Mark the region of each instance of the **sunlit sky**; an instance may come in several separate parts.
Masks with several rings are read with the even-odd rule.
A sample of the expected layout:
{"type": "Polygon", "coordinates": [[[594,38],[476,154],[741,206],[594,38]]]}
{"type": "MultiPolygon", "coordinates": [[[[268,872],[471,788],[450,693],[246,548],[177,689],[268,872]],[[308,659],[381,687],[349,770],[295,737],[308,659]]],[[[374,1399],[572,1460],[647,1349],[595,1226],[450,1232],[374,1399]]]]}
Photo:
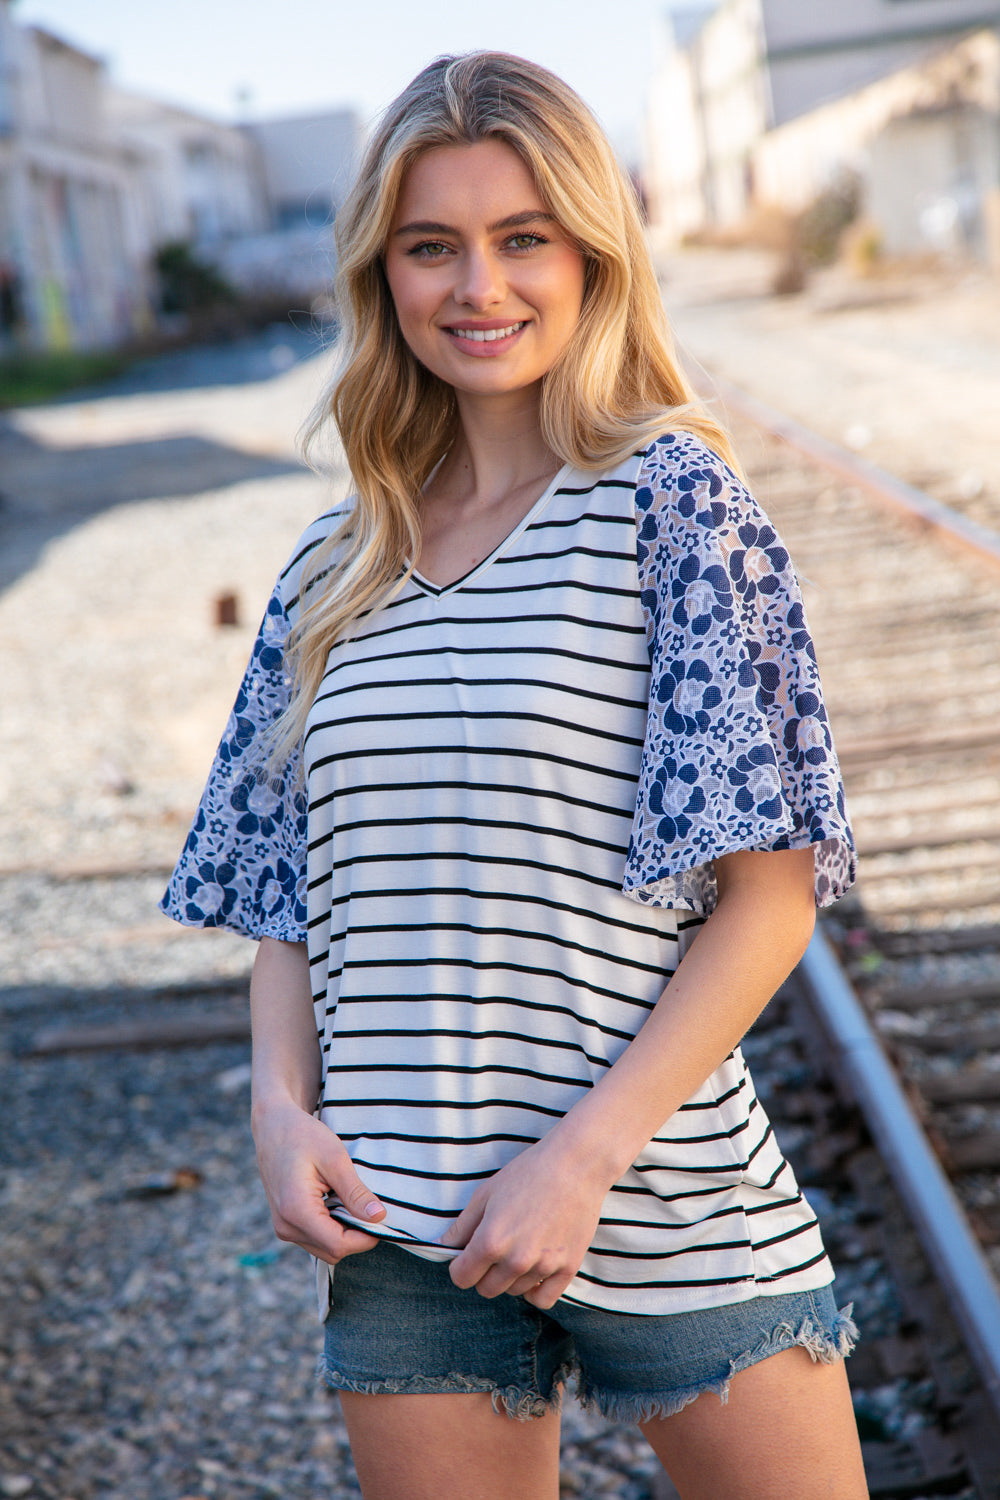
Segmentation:
{"type": "Polygon", "coordinates": [[[623,154],[632,157],[639,146],[646,80],[660,44],[660,17],[669,9],[691,9],[708,0],[451,0],[197,0],[16,0],[12,14],[21,23],[42,26],[106,60],[116,83],[225,118],[285,115],[350,105],[369,121],[434,55],[486,47],[519,53],[559,72],[593,106],[623,154]]]}

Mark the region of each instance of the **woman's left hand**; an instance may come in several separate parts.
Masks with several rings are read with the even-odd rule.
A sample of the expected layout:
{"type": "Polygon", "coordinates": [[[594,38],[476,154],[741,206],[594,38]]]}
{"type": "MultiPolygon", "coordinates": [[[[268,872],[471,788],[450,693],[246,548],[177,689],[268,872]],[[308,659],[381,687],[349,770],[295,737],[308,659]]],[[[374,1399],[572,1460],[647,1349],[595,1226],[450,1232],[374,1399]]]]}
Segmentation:
{"type": "Polygon", "coordinates": [[[515,1157],[475,1191],[467,1206],[441,1237],[442,1245],[464,1247],[450,1265],[452,1281],[462,1289],[474,1287],[483,1297],[492,1298],[504,1293],[521,1296],[538,1308],[547,1309],[557,1301],[575,1275],[594,1236],[605,1195],[610,1187],[563,1149],[554,1132],[515,1157]]]}

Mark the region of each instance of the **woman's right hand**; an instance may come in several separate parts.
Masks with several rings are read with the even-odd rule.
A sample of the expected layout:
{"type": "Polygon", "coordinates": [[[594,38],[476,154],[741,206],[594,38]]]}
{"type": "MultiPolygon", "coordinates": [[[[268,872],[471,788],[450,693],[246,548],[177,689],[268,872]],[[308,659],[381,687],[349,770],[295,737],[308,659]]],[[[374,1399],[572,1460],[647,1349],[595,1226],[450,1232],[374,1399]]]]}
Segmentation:
{"type": "Polygon", "coordinates": [[[372,1249],[379,1241],[332,1218],[323,1199],[332,1191],[355,1218],[376,1222],[384,1219],[386,1210],[359,1178],[344,1144],[325,1124],[289,1100],[255,1110],[252,1124],[260,1173],[271,1211],[275,1232],[281,1240],[297,1244],[319,1259],[335,1265],[344,1256],[372,1249]]]}

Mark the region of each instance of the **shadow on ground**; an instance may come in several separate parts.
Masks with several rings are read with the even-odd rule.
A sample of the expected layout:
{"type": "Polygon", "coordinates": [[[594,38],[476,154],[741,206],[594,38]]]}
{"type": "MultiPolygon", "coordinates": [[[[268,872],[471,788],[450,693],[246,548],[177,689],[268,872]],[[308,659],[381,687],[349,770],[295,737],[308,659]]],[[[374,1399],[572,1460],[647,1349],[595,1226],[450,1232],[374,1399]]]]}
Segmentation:
{"type": "Polygon", "coordinates": [[[3,491],[0,495],[0,592],[34,566],[44,548],[53,540],[112,506],[167,497],[188,497],[251,480],[302,474],[302,466],[294,461],[254,455],[196,435],[178,435],[130,443],[72,448],[49,448],[8,425],[0,423],[0,468],[3,474],[3,491]]]}
{"type": "MultiPolygon", "coordinates": [[[[189,497],[247,481],[301,474],[302,466],[292,460],[251,453],[196,434],[179,433],[132,442],[52,448],[23,431],[14,415],[0,420],[0,593],[35,565],[43,549],[56,538],[112,506],[170,497],[189,497]]],[[[319,352],[330,340],[329,330],[276,324],[259,334],[214,345],[189,348],[141,361],[115,380],[79,390],[54,405],[213,387],[265,385],[319,352]]]]}

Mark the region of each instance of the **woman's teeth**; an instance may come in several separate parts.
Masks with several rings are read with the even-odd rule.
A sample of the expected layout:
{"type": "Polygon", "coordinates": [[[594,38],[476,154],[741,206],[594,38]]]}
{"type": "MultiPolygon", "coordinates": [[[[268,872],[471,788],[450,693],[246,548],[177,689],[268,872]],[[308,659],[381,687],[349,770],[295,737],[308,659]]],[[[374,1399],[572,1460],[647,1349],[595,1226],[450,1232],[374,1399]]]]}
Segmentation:
{"type": "Polygon", "coordinates": [[[493,341],[512,335],[525,326],[523,320],[504,328],[490,329],[469,329],[453,328],[449,330],[453,336],[467,340],[484,342],[493,341]]]}

